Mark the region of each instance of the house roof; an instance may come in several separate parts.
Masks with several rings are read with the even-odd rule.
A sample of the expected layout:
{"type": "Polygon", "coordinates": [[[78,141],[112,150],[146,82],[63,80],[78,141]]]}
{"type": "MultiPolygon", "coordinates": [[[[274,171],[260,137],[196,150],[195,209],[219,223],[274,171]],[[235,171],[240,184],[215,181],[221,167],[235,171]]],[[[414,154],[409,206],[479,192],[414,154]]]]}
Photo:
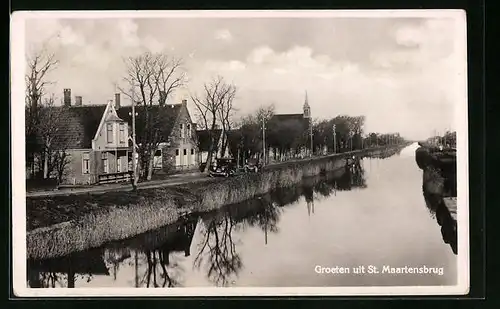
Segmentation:
{"type": "MultiPolygon", "coordinates": [[[[180,104],[176,104],[172,105],[168,105],[162,106],[156,105],[144,107],[144,106],[135,106],[136,118],[136,129],[137,141],[140,142],[141,138],[141,134],[144,128],[143,127],[144,122],[142,117],[145,116],[144,109],[149,109],[150,115],[154,115],[156,117],[163,123],[162,132],[164,136],[170,136],[175,124],[176,119],[180,113],[182,105],[180,104]]],[[[117,115],[126,122],[130,124],[132,123],[132,106],[121,106],[117,111],[117,115]]]]}
{"type": "Polygon", "coordinates": [[[304,123],[309,123],[309,119],[308,118],[304,118],[303,114],[274,114],[268,122],[270,124],[286,121],[298,121],[304,123]]]}
{"type": "MultiPolygon", "coordinates": [[[[196,133],[197,134],[199,151],[203,152],[204,151],[209,151],[210,145],[210,138],[209,131],[207,130],[197,130],[196,133]]],[[[221,135],[222,131],[221,129],[217,129],[213,131],[215,145],[218,145],[221,135]]]]}
{"type": "Polygon", "coordinates": [[[88,106],[77,106],[67,107],[63,106],[53,107],[60,111],[59,119],[58,123],[59,131],[57,135],[54,139],[54,144],[64,144],[66,149],[87,149],[92,147],[92,141],[99,125],[104,112],[106,108],[106,105],[90,105],[88,106]]]}
{"type": "MultiPolygon", "coordinates": [[[[64,106],[53,107],[61,112],[58,123],[60,130],[54,140],[54,144],[64,145],[68,149],[88,149],[92,147],[92,140],[95,135],[107,105],[85,105],[83,106],[72,106],[68,107],[64,106]]],[[[153,115],[160,117],[164,117],[164,135],[169,136],[174,126],[175,121],[181,109],[181,104],[171,105],[161,106],[155,105],[147,108],[151,110],[153,115]]],[[[113,115],[108,117],[107,120],[116,121],[124,121],[131,124],[131,106],[123,106],[117,110],[118,117],[113,115]]],[[[138,141],[140,141],[142,127],[140,119],[144,107],[140,106],[136,107],[137,115],[136,130],[138,141]]]]}
{"type": "Polygon", "coordinates": [[[304,129],[308,128],[309,124],[309,118],[304,118],[303,114],[276,114],[272,116],[268,122],[267,126],[270,127],[279,123],[281,123],[291,121],[295,121],[302,124],[302,125],[304,129]]]}

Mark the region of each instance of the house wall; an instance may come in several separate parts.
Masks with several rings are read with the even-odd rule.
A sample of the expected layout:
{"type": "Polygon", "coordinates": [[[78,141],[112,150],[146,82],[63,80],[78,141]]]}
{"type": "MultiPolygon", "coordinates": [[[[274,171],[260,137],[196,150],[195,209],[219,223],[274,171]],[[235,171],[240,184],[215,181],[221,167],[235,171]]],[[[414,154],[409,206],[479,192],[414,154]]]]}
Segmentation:
{"type": "Polygon", "coordinates": [[[93,175],[99,175],[106,174],[104,168],[104,164],[103,153],[107,154],[108,173],[112,173],[125,172],[129,171],[129,167],[128,152],[127,150],[118,150],[116,151],[113,150],[109,151],[93,151],[92,170],[93,175]],[[121,164],[121,168],[118,172],[118,164],[121,164]]]}
{"type": "MultiPolygon", "coordinates": [[[[111,121],[104,121],[104,122],[97,135],[94,141],[94,150],[102,150],[111,148],[124,147],[128,147],[129,143],[128,142],[129,130],[127,122],[111,121]],[[112,125],[113,131],[113,138],[112,143],[108,143],[107,136],[107,131],[108,123],[112,125]],[[123,140],[120,142],[120,124],[124,130],[123,140]]],[[[106,110],[107,114],[102,116],[105,120],[109,115],[114,114],[116,117],[116,112],[110,104],[106,110]]]]}
{"type": "Polygon", "coordinates": [[[76,185],[91,184],[95,182],[95,175],[92,173],[93,169],[92,165],[93,163],[92,157],[93,153],[92,149],[71,149],[66,151],[69,155],[68,159],[68,163],[65,169],[62,181],[62,184],[74,184],[76,185]],[[83,153],[89,153],[89,174],[83,174],[83,153]]]}
{"type": "Polygon", "coordinates": [[[162,151],[163,165],[176,169],[185,169],[198,168],[198,153],[195,129],[186,105],[183,105],[179,112],[179,115],[170,136],[171,145],[168,147],[164,147],[162,151]]]}
{"type": "Polygon", "coordinates": [[[125,122],[110,121],[105,121],[95,141],[95,150],[103,150],[111,148],[124,147],[128,147],[128,135],[129,137],[128,128],[128,124],[125,122]],[[107,137],[107,131],[108,123],[112,124],[113,132],[113,142],[108,144],[107,137]],[[120,124],[122,124],[122,128],[124,128],[124,136],[123,141],[120,141],[120,124]]]}

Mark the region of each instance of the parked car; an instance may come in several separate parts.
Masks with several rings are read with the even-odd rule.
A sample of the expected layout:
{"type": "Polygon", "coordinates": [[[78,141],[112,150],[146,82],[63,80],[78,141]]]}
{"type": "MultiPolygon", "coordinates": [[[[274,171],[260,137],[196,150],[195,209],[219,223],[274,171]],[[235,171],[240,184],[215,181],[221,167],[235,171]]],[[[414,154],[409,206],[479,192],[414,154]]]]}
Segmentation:
{"type": "Polygon", "coordinates": [[[257,172],[261,169],[261,165],[258,159],[247,159],[244,168],[246,172],[257,172]]]}
{"type": "Polygon", "coordinates": [[[219,158],[215,160],[215,165],[212,165],[209,172],[209,176],[213,177],[220,176],[227,177],[232,176],[236,174],[237,167],[237,163],[235,159],[231,158],[219,158]]]}
{"type": "Polygon", "coordinates": [[[204,162],[199,165],[199,170],[200,172],[204,172],[206,166],[206,162],[204,162]]]}

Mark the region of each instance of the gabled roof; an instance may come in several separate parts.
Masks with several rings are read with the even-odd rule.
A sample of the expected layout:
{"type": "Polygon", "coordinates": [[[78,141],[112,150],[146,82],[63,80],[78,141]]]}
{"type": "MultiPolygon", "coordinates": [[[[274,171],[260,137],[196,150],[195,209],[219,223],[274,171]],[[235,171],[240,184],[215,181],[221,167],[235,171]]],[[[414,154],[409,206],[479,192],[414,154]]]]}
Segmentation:
{"type": "Polygon", "coordinates": [[[106,121],[119,121],[119,122],[123,121],[123,120],[114,114],[110,114],[106,119],[106,121]]]}
{"type": "Polygon", "coordinates": [[[92,140],[99,126],[101,119],[106,108],[106,105],[91,105],[87,106],[73,106],[69,107],[63,106],[53,107],[60,112],[58,124],[59,129],[57,135],[54,139],[54,144],[64,145],[66,149],[88,149],[92,147],[92,140]]]}
{"type": "MultiPolygon", "coordinates": [[[[136,118],[136,129],[137,141],[140,142],[141,138],[141,134],[144,128],[143,126],[144,122],[142,117],[145,115],[145,109],[149,110],[149,114],[160,118],[156,118],[163,124],[162,130],[163,136],[170,136],[175,124],[176,120],[180,113],[182,105],[180,104],[176,104],[172,105],[166,105],[162,106],[156,105],[144,107],[144,106],[135,106],[136,118]]],[[[132,106],[121,106],[117,111],[118,117],[122,119],[131,125],[132,123],[132,106]]]]}
{"type": "MultiPolygon", "coordinates": [[[[197,130],[196,133],[197,134],[199,151],[203,152],[205,151],[209,151],[210,145],[210,138],[209,131],[207,130],[197,130]]],[[[213,136],[215,145],[218,145],[221,135],[222,131],[221,129],[217,129],[213,131],[212,132],[213,136]]]]}

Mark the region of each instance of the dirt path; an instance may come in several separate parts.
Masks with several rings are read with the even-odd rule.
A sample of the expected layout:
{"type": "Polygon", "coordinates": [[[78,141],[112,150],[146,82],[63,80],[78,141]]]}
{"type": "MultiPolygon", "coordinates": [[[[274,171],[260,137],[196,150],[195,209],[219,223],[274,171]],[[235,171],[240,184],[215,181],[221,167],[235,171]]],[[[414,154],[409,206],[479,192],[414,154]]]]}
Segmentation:
{"type": "MultiPolygon", "coordinates": [[[[95,194],[116,191],[132,191],[132,186],[128,181],[127,183],[115,184],[111,184],[85,188],[63,189],[55,191],[26,192],[26,197],[45,197],[80,194],[90,193],[95,194]]],[[[211,179],[204,174],[199,173],[191,175],[183,175],[173,176],[168,179],[156,180],[140,183],[138,185],[138,189],[144,189],[171,186],[192,182],[205,181],[211,179]]]]}

